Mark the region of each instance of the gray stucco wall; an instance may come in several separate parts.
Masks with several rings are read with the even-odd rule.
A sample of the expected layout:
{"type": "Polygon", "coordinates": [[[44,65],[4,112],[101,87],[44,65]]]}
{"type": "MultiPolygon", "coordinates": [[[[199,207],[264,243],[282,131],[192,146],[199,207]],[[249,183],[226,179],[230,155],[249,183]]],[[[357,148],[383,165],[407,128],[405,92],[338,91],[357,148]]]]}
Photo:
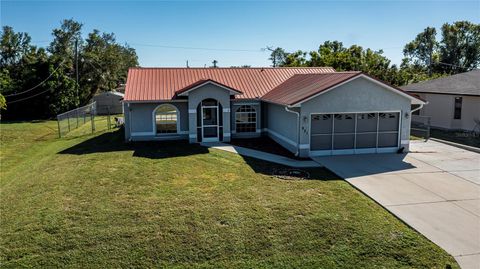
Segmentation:
{"type": "MultiPolygon", "coordinates": [[[[476,96],[467,96],[444,94],[428,94],[418,94],[423,98],[429,102],[429,103],[420,110],[420,115],[430,117],[430,123],[432,127],[454,130],[463,130],[472,131],[476,124],[474,119],[480,119],[480,97],[476,96]],[[454,101],[457,96],[462,98],[462,104],[461,119],[454,119],[454,101]]],[[[411,120],[423,121],[414,116],[411,120]]]]}
{"type": "Polygon", "coordinates": [[[310,127],[310,113],[359,112],[392,111],[400,111],[401,128],[400,133],[401,146],[408,150],[410,131],[410,116],[407,120],[405,113],[410,113],[411,103],[410,99],[392,91],[364,78],[359,78],[314,98],[306,102],[301,105],[301,134],[300,138],[301,150],[301,156],[307,156],[309,151],[310,127]]]}
{"type": "Polygon", "coordinates": [[[125,140],[147,140],[177,138],[186,138],[188,129],[188,107],[186,102],[159,102],[157,103],[129,103],[131,104],[124,103],[125,127],[125,140]],[[179,120],[180,130],[180,134],[165,136],[156,136],[154,128],[154,119],[153,112],[160,104],[169,104],[176,107],[178,109],[180,116],[179,120]]]}
{"type": "Polygon", "coordinates": [[[269,103],[265,104],[266,108],[267,116],[267,132],[268,136],[283,146],[291,152],[296,153],[297,149],[297,139],[298,135],[297,118],[296,114],[286,111],[284,106],[269,103]]]}
{"type": "Polygon", "coordinates": [[[231,111],[231,125],[232,137],[235,138],[248,138],[257,137],[261,136],[262,124],[262,112],[261,108],[260,103],[259,101],[235,101],[230,105],[232,106],[231,111]],[[236,133],[235,114],[238,108],[242,106],[243,105],[249,105],[251,106],[255,109],[256,113],[256,117],[257,121],[256,128],[257,131],[253,133],[236,133]]]}
{"type": "Polygon", "coordinates": [[[230,95],[229,91],[225,89],[212,84],[208,84],[189,92],[188,97],[189,126],[189,139],[190,143],[197,143],[197,107],[200,102],[205,99],[212,98],[218,101],[222,105],[223,113],[223,131],[224,141],[226,142],[230,141],[231,132],[230,131],[230,95]]]}

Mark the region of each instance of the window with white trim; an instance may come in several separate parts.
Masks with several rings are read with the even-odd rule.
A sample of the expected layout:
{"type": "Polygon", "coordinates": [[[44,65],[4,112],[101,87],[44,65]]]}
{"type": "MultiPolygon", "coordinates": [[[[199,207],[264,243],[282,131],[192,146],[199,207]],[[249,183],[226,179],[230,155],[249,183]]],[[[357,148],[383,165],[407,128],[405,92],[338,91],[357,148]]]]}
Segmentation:
{"type": "Polygon", "coordinates": [[[156,133],[159,134],[168,134],[177,133],[177,120],[178,122],[177,114],[177,110],[174,106],[167,104],[163,104],[165,105],[161,105],[156,109],[155,114],[156,133]]]}
{"type": "Polygon", "coordinates": [[[455,97],[454,100],[454,119],[461,119],[462,105],[462,97],[455,97]]]}
{"type": "Polygon", "coordinates": [[[237,109],[235,114],[236,132],[239,133],[256,132],[257,115],[255,110],[252,106],[248,105],[242,105],[237,109]]]}

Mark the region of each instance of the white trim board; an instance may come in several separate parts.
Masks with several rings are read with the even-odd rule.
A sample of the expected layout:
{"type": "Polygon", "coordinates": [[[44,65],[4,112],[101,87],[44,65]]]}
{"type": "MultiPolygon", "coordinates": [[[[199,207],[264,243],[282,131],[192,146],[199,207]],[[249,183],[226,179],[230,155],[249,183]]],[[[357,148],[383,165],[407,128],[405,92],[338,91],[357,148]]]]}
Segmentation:
{"type": "Polygon", "coordinates": [[[147,136],[157,138],[165,137],[169,137],[181,135],[185,135],[188,134],[188,131],[182,131],[178,133],[172,133],[160,135],[157,135],[153,132],[132,132],[131,131],[130,136],[134,137],[135,136],[147,136]]]}
{"type": "Polygon", "coordinates": [[[186,91],[179,94],[177,95],[180,96],[188,96],[190,92],[195,90],[208,84],[211,84],[224,89],[230,92],[230,95],[244,94],[243,93],[239,91],[232,88],[229,88],[225,86],[220,84],[213,81],[207,81],[205,82],[200,84],[186,91]]]}
{"type": "Polygon", "coordinates": [[[175,109],[176,113],[176,134],[180,134],[181,133],[180,126],[180,120],[181,114],[180,116],[180,111],[177,106],[167,103],[162,103],[155,107],[152,112],[152,116],[153,122],[152,120],[153,133],[155,134],[157,133],[156,118],[156,111],[162,106],[169,106],[175,109]]]}
{"type": "Polygon", "coordinates": [[[135,136],[155,136],[154,132],[132,132],[131,131],[130,136],[134,137],[135,136]]]}

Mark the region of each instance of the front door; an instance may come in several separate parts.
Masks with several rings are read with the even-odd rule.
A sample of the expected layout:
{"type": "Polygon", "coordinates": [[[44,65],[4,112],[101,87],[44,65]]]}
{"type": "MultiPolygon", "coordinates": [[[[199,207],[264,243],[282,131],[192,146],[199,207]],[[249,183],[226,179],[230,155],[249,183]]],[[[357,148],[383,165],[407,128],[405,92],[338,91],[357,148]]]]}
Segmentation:
{"type": "Polygon", "coordinates": [[[205,142],[215,142],[219,141],[219,123],[218,125],[219,120],[218,113],[219,113],[217,104],[212,106],[202,106],[201,110],[202,114],[202,141],[205,142]]]}

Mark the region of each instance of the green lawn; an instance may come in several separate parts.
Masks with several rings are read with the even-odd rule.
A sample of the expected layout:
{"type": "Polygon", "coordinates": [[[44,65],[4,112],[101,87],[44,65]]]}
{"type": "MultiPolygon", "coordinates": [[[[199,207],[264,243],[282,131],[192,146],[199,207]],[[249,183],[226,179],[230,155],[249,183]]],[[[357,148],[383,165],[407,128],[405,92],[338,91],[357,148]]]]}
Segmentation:
{"type": "Polygon", "coordinates": [[[310,170],[313,180],[282,180],[269,175],[278,166],[229,153],[180,142],[123,144],[121,131],[105,131],[94,134],[71,134],[61,139],[57,138],[56,122],[47,121],[32,123],[1,123],[0,262],[1,268],[36,267],[113,268],[183,267],[220,268],[438,268],[459,267],[451,256],[394,217],[381,207],[334,175],[323,169],[310,170]]]}

